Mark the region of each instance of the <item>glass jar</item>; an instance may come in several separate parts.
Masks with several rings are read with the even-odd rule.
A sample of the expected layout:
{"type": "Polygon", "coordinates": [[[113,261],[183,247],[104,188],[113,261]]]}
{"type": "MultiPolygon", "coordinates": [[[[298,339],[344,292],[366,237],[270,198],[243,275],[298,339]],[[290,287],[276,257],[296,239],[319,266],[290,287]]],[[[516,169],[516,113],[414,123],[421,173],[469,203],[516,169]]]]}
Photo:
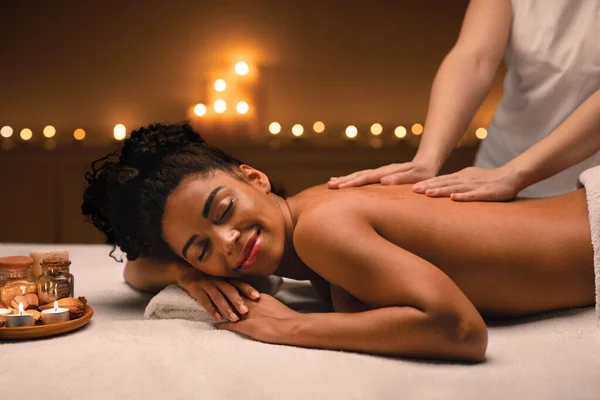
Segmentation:
{"type": "Polygon", "coordinates": [[[20,295],[24,296],[30,294],[36,295],[37,287],[32,272],[32,268],[33,258],[25,256],[0,257],[0,303],[7,307],[11,307],[11,302],[16,296],[20,295]]]}
{"type": "Polygon", "coordinates": [[[69,271],[71,262],[67,258],[54,257],[50,258],[46,258],[41,262],[42,274],[38,281],[38,293],[40,304],[47,304],[63,298],[74,296],[74,277],[69,271]]]}

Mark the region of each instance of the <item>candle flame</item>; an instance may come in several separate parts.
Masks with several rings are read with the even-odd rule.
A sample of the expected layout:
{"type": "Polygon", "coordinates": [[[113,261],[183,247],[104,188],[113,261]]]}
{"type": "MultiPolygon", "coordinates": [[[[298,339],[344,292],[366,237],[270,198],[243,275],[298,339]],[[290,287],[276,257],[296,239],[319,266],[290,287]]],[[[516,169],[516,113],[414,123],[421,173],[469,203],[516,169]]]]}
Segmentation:
{"type": "Polygon", "coordinates": [[[54,312],[57,312],[58,310],[58,303],[56,300],[54,303],[54,312]]]}
{"type": "Polygon", "coordinates": [[[24,308],[22,303],[20,301],[18,309],[20,315],[22,315],[24,311],[24,308]]]}
{"type": "Polygon", "coordinates": [[[23,294],[24,296],[25,292],[26,287],[24,286],[20,286],[21,292],[22,290],[22,296],[23,294]]]}

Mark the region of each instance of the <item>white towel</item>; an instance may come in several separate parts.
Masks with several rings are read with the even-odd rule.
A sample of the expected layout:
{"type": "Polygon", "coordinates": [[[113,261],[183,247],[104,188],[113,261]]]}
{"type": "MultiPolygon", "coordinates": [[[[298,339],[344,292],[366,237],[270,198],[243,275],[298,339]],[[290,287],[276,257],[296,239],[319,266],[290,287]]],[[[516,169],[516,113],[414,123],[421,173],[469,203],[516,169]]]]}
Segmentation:
{"type": "MultiPolygon", "coordinates": [[[[216,322],[215,318],[210,314],[194,299],[184,290],[178,285],[170,285],[164,289],[151,299],[146,308],[144,314],[145,318],[150,319],[181,319],[211,323],[216,322]]],[[[279,290],[283,281],[281,277],[272,276],[267,279],[254,280],[251,282],[252,286],[262,293],[273,295],[279,290]]]]}
{"type": "Polygon", "coordinates": [[[579,179],[585,188],[588,208],[588,212],[591,231],[591,236],[594,254],[595,285],[596,305],[596,316],[599,323],[600,321],[600,166],[596,166],[585,171],[581,174],[579,179]]]}

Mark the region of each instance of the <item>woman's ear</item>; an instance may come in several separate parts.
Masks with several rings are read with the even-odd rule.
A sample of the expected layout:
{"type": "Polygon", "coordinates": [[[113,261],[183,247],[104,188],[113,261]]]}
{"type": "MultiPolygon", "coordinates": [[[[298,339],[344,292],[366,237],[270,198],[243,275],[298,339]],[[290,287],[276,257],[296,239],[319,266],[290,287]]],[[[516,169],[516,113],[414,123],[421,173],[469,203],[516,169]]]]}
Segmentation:
{"type": "Polygon", "coordinates": [[[245,164],[241,164],[239,168],[242,173],[245,177],[247,181],[250,185],[254,186],[265,193],[271,193],[271,184],[269,179],[266,174],[260,171],[245,164]]]}

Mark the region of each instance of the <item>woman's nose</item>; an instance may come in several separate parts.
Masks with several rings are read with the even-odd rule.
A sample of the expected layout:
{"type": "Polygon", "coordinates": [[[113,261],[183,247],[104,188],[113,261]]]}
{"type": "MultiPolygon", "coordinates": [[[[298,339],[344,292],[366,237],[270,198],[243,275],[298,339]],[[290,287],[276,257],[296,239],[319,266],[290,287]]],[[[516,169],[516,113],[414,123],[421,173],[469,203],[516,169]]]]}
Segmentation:
{"type": "Polygon", "coordinates": [[[221,239],[223,250],[226,255],[235,254],[235,249],[238,241],[241,235],[240,231],[236,229],[225,228],[220,230],[218,234],[221,239]]]}

